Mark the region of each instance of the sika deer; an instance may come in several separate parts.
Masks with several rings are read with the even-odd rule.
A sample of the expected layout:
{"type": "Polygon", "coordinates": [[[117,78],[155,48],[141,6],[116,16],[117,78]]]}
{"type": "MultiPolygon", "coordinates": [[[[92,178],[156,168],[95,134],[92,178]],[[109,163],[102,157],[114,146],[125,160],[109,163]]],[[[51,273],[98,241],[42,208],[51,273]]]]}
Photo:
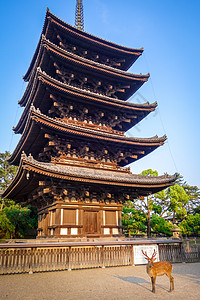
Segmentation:
{"type": "Polygon", "coordinates": [[[143,256],[144,255],[146,260],[148,261],[147,266],[147,272],[151,279],[152,285],[152,292],[155,293],[155,287],[156,277],[159,276],[166,274],[169,277],[170,281],[170,293],[173,289],[174,291],[174,279],[171,275],[172,269],[172,265],[168,262],[167,261],[153,262],[156,260],[155,255],[156,257],[156,253],[155,248],[151,258],[148,257],[146,251],[145,253],[142,249],[143,256]]]}

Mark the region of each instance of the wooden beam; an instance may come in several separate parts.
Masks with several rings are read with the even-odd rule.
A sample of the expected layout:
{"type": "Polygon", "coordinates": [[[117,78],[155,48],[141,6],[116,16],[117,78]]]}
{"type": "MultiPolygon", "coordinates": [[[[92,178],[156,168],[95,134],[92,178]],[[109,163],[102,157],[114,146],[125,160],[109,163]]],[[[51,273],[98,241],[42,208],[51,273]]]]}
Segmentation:
{"type": "Polygon", "coordinates": [[[65,189],[64,189],[63,193],[66,197],[68,195],[68,191],[65,189]]]}
{"type": "Polygon", "coordinates": [[[56,73],[59,74],[63,75],[61,74],[63,73],[59,71],[61,70],[56,69],[56,73]]]}
{"type": "Polygon", "coordinates": [[[39,181],[39,186],[44,186],[45,184],[45,182],[43,181],[39,181]]]}
{"type": "Polygon", "coordinates": [[[136,159],[139,157],[136,155],[131,155],[131,158],[136,159]]]}
{"type": "Polygon", "coordinates": [[[50,147],[45,147],[44,150],[44,152],[47,152],[52,150],[52,148],[50,147]]]}
{"type": "Polygon", "coordinates": [[[55,146],[55,143],[53,141],[49,141],[48,145],[49,143],[49,146],[55,146]]]}
{"type": "Polygon", "coordinates": [[[44,194],[48,193],[52,190],[49,188],[44,188],[43,191],[44,194]]]}
{"type": "Polygon", "coordinates": [[[52,94],[50,94],[50,99],[53,99],[56,103],[57,99],[53,94],[52,94]]]}

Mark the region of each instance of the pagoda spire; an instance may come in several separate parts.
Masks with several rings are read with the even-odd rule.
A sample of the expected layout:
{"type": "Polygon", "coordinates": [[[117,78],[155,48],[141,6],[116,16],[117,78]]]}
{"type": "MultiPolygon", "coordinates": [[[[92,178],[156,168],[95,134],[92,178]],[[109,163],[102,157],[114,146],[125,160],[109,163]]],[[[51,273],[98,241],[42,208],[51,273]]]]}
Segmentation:
{"type": "Polygon", "coordinates": [[[76,0],[76,4],[75,19],[75,27],[81,30],[84,30],[84,23],[83,8],[83,1],[81,0],[76,0]]]}

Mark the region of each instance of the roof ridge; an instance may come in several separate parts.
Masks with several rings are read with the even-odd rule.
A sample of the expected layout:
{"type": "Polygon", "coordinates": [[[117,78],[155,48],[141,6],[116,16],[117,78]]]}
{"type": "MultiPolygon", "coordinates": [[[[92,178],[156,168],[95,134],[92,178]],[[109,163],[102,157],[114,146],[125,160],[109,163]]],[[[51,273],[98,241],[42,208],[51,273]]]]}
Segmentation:
{"type": "Polygon", "coordinates": [[[55,44],[48,39],[43,35],[42,36],[41,42],[47,42],[48,45],[48,43],[59,50],[63,51],[61,52],[66,52],[68,55],[79,59],[79,60],[86,61],[91,64],[98,65],[104,68],[109,69],[117,73],[117,72],[128,75],[133,75],[137,77],[138,76],[148,77],[149,79],[150,73],[144,74],[137,74],[125,71],[126,70],[120,70],[122,69],[115,68],[111,66],[100,63],[86,58],[78,55],[74,53],[67,51],[67,50],[60,47],[55,44]]]}
{"type": "Polygon", "coordinates": [[[135,48],[127,47],[110,41],[99,37],[89,33],[90,32],[80,30],[74,26],[66,22],[51,12],[49,11],[51,10],[47,9],[46,15],[50,15],[48,16],[53,17],[62,23],[68,26],[69,26],[79,33],[85,33],[90,36],[105,42],[110,43],[116,46],[121,47],[125,49],[130,50],[140,51],[142,53],[144,51],[143,47],[139,48],[140,49],[135,48]]]}
{"type": "MultiPolygon", "coordinates": [[[[24,162],[28,162],[37,166],[39,166],[43,168],[46,168],[46,170],[53,169],[55,172],[65,174],[68,170],[68,174],[72,175],[74,170],[77,170],[80,177],[89,177],[93,178],[94,176],[97,177],[104,175],[106,177],[106,172],[108,175],[113,173],[113,171],[112,170],[104,169],[100,169],[102,170],[95,169],[95,175],[92,171],[91,173],[91,168],[85,167],[84,166],[80,168],[79,166],[57,165],[53,163],[42,162],[35,160],[31,154],[30,152],[28,156],[27,156],[23,150],[21,157],[22,164],[24,160],[24,162]],[[83,172],[80,171],[83,170],[83,172]]],[[[176,173],[173,175],[169,175],[166,173],[162,175],[158,176],[152,176],[129,173],[125,173],[119,170],[118,172],[120,173],[120,178],[116,181],[130,181],[131,179],[135,182],[142,182],[146,181],[146,183],[156,183],[164,181],[166,181],[166,179],[169,183],[171,180],[174,181],[176,177],[176,173]]],[[[113,181],[116,179],[117,175],[112,179],[113,181]]],[[[117,174],[116,172],[115,170],[115,174],[117,174]]]]}
{"type": "MultiPolygon", "coordinates": [[[[147,101],[146,103],[142,104],[132,103],[128,102],[128,99],[127,101],[119,99],[112,98],[102,94],[96,93],[93,92],[85,89],[81,89],[77,87],[73,86],[69,84],[64,83],[47,74],[45,73],[47,72],[38,69],[38,71],[44,75],[44,76],[48,77],[52,80],[59,83],[61,85],[69,87],[70,89],[74,89],[75,90],[80,91],[91,94],[95,96],[97,96],[111,100],[115,102],[119,102],[124,104],[128,104],[130,106],[134,106],[134,105],[139,107],[147,105],[148,106],[147,102],[148,104],[149,102],[147,101]]],[[[156,101],[149,105],[152,106],[153,104],[153,107],[156,106],[157,102],[156,101]]]]}
{"type": "Polygon", "coordinates": [[[63,126],[65,127],[72,128],[80,130],[91,133],[95,133],[99,135],[100,134],[104,136],[110,136],[114,138],[117,138],[121,140],[131,141],[140,142],[152,142],[150,141],[159,142],[164,142],[168,136],[164,135],[161,138],[156,135],[152,137],[148,138],[129,137],[120,135],[113,133],[108,133],[104,131],[99,131],[94,129],[77,126],[72,124],[68,124],[50,117],[44,114],[42,114],[38,108],[36,109],[32,104],[32,108],[31,112],[38,114],[42,117],[53,122],[63,126]]]}
{"type": "Polygon", "coordinates": [[[108,105],[121,105],[126,108],[135,110],[150,109],[149,113],[156,108],[158,102],[154,102],[150,104],[148,101],[145,103],[134,103],[118,99],[111,98],[103,95],[94,93],[87,90],[83,90],[77,87],[74,87],[70,85],[63,83],[60,81],[50,76],[43,71],[42,71],[40,67],[39,66],[36,70],[35,75],[29,83],[26,89],[22,98],[18,102],[21,106],[25,106],[25,107],[19,120],[16,126],[13,127],[13,129],[16,133],[16,129],[20,126],[17,125],[19,124],[21,120],[25,118],[25,113],[28,113],[27,108],[31,105],[32,101],[31,97],[34,93],[33,92],[33,88],[37,86],[38,80],[42,80],[44,82],[45,78],[47,80],[46,82],[50,87],[51,85],[51,81],[57,86],[52,88],[58,88],[59,90],[60,86],[64,88],[65,89],[71,90],[71,94],[74,91],[81,95],[79,96],[86,97],[88,93],[94,100],[94,101],[98,101],[108,105]]]}

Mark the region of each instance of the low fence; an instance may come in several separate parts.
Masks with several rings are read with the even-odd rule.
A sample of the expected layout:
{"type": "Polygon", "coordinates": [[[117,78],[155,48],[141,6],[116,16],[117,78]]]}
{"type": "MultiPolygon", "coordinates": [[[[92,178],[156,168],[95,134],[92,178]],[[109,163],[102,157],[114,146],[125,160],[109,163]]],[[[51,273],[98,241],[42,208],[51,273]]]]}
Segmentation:
{"type": "Polygon", "coordinates": [[[200,245],[189,245],[189,242],[188,244],[184,246],[182,245],[159,245],[159,256],[160,260],[165,260],[173,263],[174,262],[196,262],[200,261],[200,245]]]}
{"type": "Polygon", "coordinates": [[[0,274],[7,274],[26,273],[52,271],[93,268],[117,266],[125,266],[134,264],[134,245],[142,245],[157,244],[159,250],[160,260],[166,260],[172,262],[191,262],[200,260],[200,249],[197,245],[193,245],[190,250],[183,247],[181,241],[171,240],[172,241],[165,240],[163,241],[125,241],[103,242],[57,243],[25,244],[0,244],[0,274]]]}

